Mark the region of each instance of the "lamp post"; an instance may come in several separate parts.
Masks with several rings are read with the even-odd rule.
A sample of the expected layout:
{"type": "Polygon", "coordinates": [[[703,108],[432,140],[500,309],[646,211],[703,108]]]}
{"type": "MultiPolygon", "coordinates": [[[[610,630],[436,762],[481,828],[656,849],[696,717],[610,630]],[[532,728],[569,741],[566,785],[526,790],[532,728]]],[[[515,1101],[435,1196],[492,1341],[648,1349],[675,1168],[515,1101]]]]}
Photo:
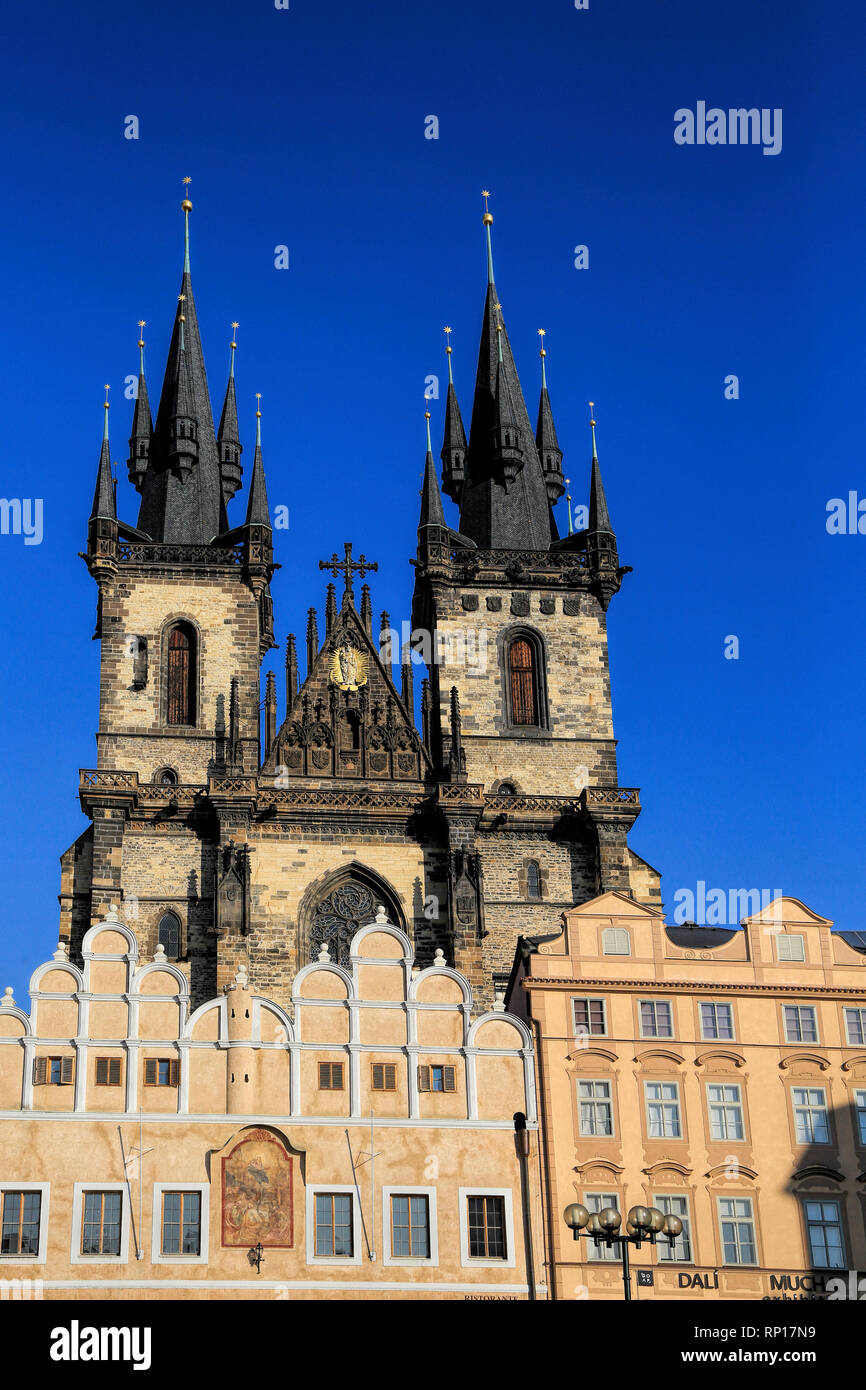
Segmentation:
{"type": "Polygon", "coordinates": [[[672,1247],[683,1228],[681,1219],[674,1215],[666,1215],[658,1209],[637,1205],[628,1211],[625,1234],[618,1234],[623,1219],[617,1208],[609,1207],[591,1214],[583,1204],[573,1203],[564,1210],[564,1221],[571,1228],[575,1241],[583,1234],[594,1241],[597,1249],[603,1241],[608,1249],[617,1246],[621,1255],[625,1301],[631,1301],[629,1261],[629,1245],[633,1243],[638,1250],[643,1242],[655,1245],[659,1236],[665,1236],[672,1247]]]}

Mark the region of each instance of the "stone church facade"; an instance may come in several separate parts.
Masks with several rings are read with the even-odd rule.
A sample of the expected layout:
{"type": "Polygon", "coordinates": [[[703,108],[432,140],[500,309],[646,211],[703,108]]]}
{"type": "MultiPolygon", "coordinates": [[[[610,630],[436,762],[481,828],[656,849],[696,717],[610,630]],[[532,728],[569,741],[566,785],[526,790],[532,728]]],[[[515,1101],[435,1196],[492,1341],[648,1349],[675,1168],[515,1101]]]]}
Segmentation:
{"type": "MultiPolygon", "coordinates": [[[[79,965],[84,935],[114,907],[148,956],[160,946],[188,980],[193,1007],[217,995],[243,969],[255,991],[291,1010],[291,981],[327,945],[331,959],[346,965],[354,936],[384,907],[389,920],[410,939],[420,968],[442,959],[469,980],[478,1008],[488,1009],[507,981],[518,937],[557,932],[562,912],[607,891],[625,892],[647,907],[660,907],[659,875],[627,845],[640,805],[638,789],[619,787],[607,655],[606,611],[624,576],[603,488],[593,429],[588,526],[560,537],[554,511],[566,488],[545,377],[533,432],[494,283],[489,212],[485,217],[488,279],[468,440],[449,366],[440,487],[459,507],[459,527],[447,525],[429,433],[415,556],[411,646],[401,651],[387,613],[374,622],[370,577],[377,567],[347,545],[319,567],[329,573],[322,611],[309,607],[304,640],[285,639],[285,694],[263,666],[276,648],[270,584],[276,565],[259,418],[244,519],[228,516],[243,479],[233,364],[216,428],[191,284],[187,201],[185,262],[163,385],[154,420],[142,361],[130,437],[128,473],[141,501],[135,526],[120,519],[105,424],[85,558],[98,590],[96,634],[102,648],[96,766],[80,772],[80,802],[91,823],[62,857],[60,938],[79,965]]],[[[295,589],[318,596],[300,575],[295,589]]]]}

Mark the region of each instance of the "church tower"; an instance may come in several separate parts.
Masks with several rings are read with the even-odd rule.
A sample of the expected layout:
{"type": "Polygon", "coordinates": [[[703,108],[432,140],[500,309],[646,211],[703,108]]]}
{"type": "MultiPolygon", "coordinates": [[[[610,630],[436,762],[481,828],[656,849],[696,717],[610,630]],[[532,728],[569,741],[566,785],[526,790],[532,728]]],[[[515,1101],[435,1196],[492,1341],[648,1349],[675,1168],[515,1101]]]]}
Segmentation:
{"type": "Polygon", "coordinates": [[[432,454],[428,453],[419,523],[412,638],[418,651],[428,653],[433,747],[441,776],[451,782],[442,804],[454,838],[473,838],[484,883],[486,955],[505,969],[524,905],[569,895],[578,903],[608,888],[631,892],[641,900],[658,902],[658,876],[628,848],[627,835],[640,810],[638,790],[618,786],[607,646],[607,610],[623,576],[601,477],[593,420],[587,527],[560,537],[553,511],[566,488],[548,388],[544,346],[537,426],[533,433],[506,328],[493,268],[492,215],[485,210],[487,284],[468,444],[450,366],[441,462],[444,491],[460,510],[457,530],[447,524],[432,454]]]}

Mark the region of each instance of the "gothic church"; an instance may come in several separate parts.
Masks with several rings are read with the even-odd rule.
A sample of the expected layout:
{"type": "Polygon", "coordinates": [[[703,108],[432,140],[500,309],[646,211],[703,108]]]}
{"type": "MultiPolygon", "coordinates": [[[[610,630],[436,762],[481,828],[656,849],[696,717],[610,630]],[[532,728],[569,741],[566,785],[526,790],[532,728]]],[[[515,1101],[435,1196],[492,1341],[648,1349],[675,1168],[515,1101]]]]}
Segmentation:
{"type": "Polygon", "coordinates": [[[429,433],[414,568],[412,652],[397,650],[387,613],[376,627],[368,577],[377,567],[349,545],[319,567],[330,572],[322,615],[309,607],[301,664],[294,635],[287,635],[282,719],[272,671],[261,692],[262,662],[276,649],[270,583],[276,568],[259,418],[243,521],[235,511],[243,477],[233,362],[216,430],[189,269],[189,201],[185,199],[186,238],[181,287],[156,418],[152,419],[142,354],[127,471],[140,500],[136,525],[119,520],[109,452],[107,408],[85,558],[98,589],[96,634],[102,648],[96,767],[80,772],[80,803],[91,823],[61,858],[61,938],[79,963],[84,934],[114,907],[150,954],[160,945],[188,976],[193,1006],[214,997],[243,970],[255,991],[289,1008],[291,980],[323,951],[344,963],[353,934],[375,918],[379,903],[412,940],[421,967],[438,952],[470,981],[477,1007],[488,1009],[508,978],[518,937],[558,932],[563,911],[612,889],[659,908],[659,875],[628,846],[628,833],[640,810],[638,790],[618,786],[605,617],[623,576],[602,483],[593,428],[588,527],[560,537],[554,512],[566,486],[544,371],[535,432],[531,426],[494,279],[490,212],[485,213],[488,278],[468,441],[449,364],[440,486],[460,511],[457,530],[447,524],[429,433]],[[416,728],[414,673],[426,661],[416,728]]]}

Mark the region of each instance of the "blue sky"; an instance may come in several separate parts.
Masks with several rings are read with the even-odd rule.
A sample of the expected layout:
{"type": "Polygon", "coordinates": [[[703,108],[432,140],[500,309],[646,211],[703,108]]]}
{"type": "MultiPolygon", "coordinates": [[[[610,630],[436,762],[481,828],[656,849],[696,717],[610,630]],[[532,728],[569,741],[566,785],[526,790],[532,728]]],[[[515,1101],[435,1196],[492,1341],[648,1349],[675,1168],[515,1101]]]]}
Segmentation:
{"type": "MultiPolygon", "coordinates": [[[[704,17],[693,3],[553,0],[420,6],[291,0],[292,5],[197,3],[39,7],[8,18],[2,82],[5,496],[44,499],[43,544],[0,535],[4,680],[0,692],[0,817],[6,885],[0,974],[18,990],[57,942],[59,855],[85,825],[77,800],[77,768],[94,764],[98,689],[94,586],[78,553],[84,546],[99,444],[103,382],[112,383],[112,454],[120,463],[119,510],[134,522],[138,500],[124,478],[131,409],[122,382],[136,367],[137,319],[145,318],[150,391],[157,396],[181,272],[181,177],[193,177],[193,280],[216,411],[225,385],[230,320],[239,319],[237,375],[244,443],[251,448],[255,391],[262,391],[264,447],[271,503],[290,507],[291,528],[277,536],[276,634],[303,633],[307,606],[324,600],[317,562],[349,539],[380,563],[373,605],[408,617],[423,446],[423,379],[444,370],[442,324],[452,324],[456,383],[468,423],[485,281],[480,188],[491,189],[497,283],[531,415],[538,399],[537,327],[546,328],[550,394],[576,502],[588,489],[587,399],[597,402],[599,451],[622,563],[634,566],[608,614],[620,783],[641,786],[644,809],[631,843],[662,872],[666,905],[682,887],[782,888],[847,928],[862,928],[864,652],[862,590],[866,536],[826,534],[827,500],[866,490],[863,450],[866,316],[862,77],[864,15],[852,4],[731,3],[704,17]],[[698,103],[783,110],[783,149],[675,144],[674,111],[698,103]],[[274,269],[274,246],[289,246],[290,269],[274,269]],[[574,269],[575,245],[589,246],[589,270],[574,269]],[[739,637],[739,660],[724,660],[727,635],[739,637]],[[723,397],[728,374],[739,376],[739,400],[723,397]],[[124,139],[126,116],[139,117],[139,139],[124,139]],[[426,116],[439,117],[439,139],[424,139],[426,116]]],[[[439,449],[443,402],[434,400],[432,422],[439,449]]]]}

